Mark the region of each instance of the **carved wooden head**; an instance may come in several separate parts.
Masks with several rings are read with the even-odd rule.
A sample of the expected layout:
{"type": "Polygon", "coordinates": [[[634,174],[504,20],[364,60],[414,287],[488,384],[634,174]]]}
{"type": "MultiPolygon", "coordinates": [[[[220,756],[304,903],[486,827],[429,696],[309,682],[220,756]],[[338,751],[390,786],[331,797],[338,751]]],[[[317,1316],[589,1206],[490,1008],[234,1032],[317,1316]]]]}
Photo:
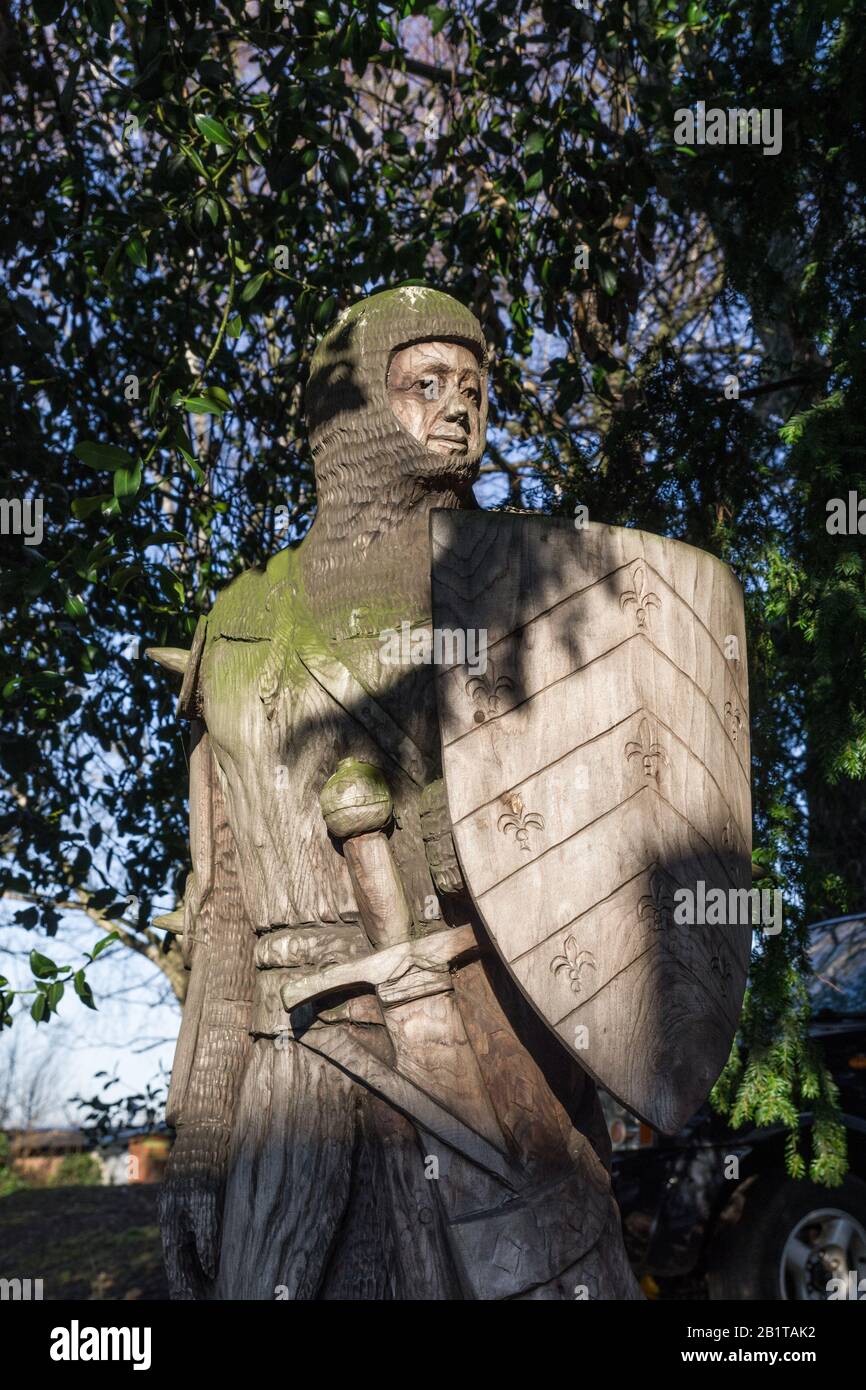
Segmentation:
{"type": "Polygon", "coordinates": [[[346,310],[322,340],[314,354],[306,396],[306,408],[321,504],[326,504],[332,492],[360,494],[388,487],[389,479],[430,479],[433,483],[470,485],[476,477],[485,442],[487,410],[487,352],[482,330],[474,315],[451,296],[426,287],[414,286],[378,293],[346,310]]]}

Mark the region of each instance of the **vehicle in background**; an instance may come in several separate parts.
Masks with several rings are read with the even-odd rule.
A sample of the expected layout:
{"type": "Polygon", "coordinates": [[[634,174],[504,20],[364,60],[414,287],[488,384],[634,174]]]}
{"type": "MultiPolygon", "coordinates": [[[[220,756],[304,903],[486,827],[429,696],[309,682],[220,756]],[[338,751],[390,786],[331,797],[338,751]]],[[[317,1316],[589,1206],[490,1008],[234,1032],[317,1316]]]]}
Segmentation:
{"type": "MultiPolygon", "coordinates": [[[[826,1062],[838,1086],[847,1139],[850,1170],[841,1187],[829,1188],[789,1177],[785,1165],[785,1131],[780,1125],[734,1130],[707,1105],[673,1139],[654,1134],[608,1096],[602,1097],[613,1144],[613,1179],[630,1259],[645,1288],[674,1294],[685,1284],[694,1295],[713,1299],[826,1300],[830,1295],[866,1298],[866,918],[865,914],[821,921],[810,928],[810,952],[816,976],[810,990],[813,1008],[810,1032],[822,1045],[826,1062]],[[841,1295],[829,1280],[845,1279],[848,1292],[841,1295]]],[[[811,1114],[802,1113],[803,1151],[808,1155],[811,1114]]]]}

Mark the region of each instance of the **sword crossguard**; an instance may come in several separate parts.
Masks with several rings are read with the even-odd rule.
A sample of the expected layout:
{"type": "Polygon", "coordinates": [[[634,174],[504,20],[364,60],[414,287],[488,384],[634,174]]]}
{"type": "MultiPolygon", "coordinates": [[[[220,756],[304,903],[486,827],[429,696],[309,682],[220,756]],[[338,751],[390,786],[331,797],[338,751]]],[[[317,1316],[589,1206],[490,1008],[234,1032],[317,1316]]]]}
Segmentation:
{"type": "Polygon", "coordinates": [[[424,994],[451,987],[448,978],[451,965],[480,954],[481,949],[471,925],[455,929],[445,928],[414,940],[400,942],[363,957],[335,965],[288,982],[280,989],[280,999],[288,1013],[302,1005],[319,1002],[330,995],[351,991],[375,991],[385,1007],[406,998],[408,989],[416,993],[420,975],[427,977],[423,987],[424,994]]]}

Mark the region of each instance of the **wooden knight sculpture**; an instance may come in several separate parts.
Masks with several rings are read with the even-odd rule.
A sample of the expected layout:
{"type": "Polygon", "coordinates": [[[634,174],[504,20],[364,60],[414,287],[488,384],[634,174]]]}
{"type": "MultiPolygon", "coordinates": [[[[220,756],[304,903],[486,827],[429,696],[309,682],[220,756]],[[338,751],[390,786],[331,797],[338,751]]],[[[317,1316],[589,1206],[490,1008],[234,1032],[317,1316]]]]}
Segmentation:
{"type": "Polygon", "coordinates": [[[702,1102],[726,1059],[738,1019],[749,953],[750,926],[678,925],[672,905],[677,887],[749,887],[750,850],[748,728],[742,600],[736,581],[719,561],[688,546],[630,530],[477,510],[472,491],[484,445],[487,403],[486,346],[476,318],[446,294],[412,287],[376,294],[344,313],[314,353],[306,399],[320,508],[305,540],[227,586],[186,653],[152,653],[184,674],[179,713],[191,720],[190,874],[182,910],[182,951],[191,976],[168,1101],[177,1136],[160,1204],[172,1295],[200,1299],[637,1299],[608,1177],[609,1146],[594,1080],[656,1127],[671,1132],[702,1102]]]}

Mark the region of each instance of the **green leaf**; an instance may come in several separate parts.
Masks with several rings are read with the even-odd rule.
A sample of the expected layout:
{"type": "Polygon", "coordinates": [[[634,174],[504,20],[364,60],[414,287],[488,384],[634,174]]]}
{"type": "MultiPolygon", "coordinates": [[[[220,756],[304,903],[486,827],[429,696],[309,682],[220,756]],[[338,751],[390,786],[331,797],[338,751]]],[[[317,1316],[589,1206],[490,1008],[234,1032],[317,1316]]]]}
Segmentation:
{"type": "Polygon", "coordinates": [[[532,132],[526,141],[524,148],[524,155],[529,156],[539,154],[544,150],[545,142],[545,135],[541,132],[532,132]]]}
{"type": "Polygon", "coordinates": [[[235,315],[229,321],[226,328],[226,335],[232,338],[236,339],[240,337],[243,330],[243,321],[240,315],[235,315]]]}
{"type": "Polygon", "coordinates": [[[132,564],[123,566],[113,574],[108,582],[108,588],[121,594],[131,580],[144,572],[144,567],[139,563],[132,564]]]}
{"type": "Polygon", "coordinates": [[[83,520],[101,508],[103,504],[111,499],[110,494],[100,494],[95,496],[75,499],[72,504],[71,509],[73,515],[76,519],[83,520]]]}
{"type": "Polygon", "coordinates": [[[262,286],[269,277],[269,272],[263,272],[249,281],[242,292],[241,297],[242,302],[249,302],[257,295],[262,286]]]}
{"type": "Polygon", "coordinates": [[[65,611],[69,617],[76,620],[86,616],[87,610],[86,605],[80,596],[70,592],[66,596],[64,603],[64,607],[65,611]]]}
{"type": "Polygon", "coordinates": [[[118,261],[123,251],[123,243],[119,241],[112,251],[106,263],[102,273],[102,279],[106,282],[110,282],[115,275],[118,261]]]}
{"type": "Polygon", "coordinates": [[[341,197],[346,198],[350,195],[352,186],[349,170],[345,162],[338,157],[329,161],[325,170],[325,177],[332,190],[341,197]]]}
{"type": "Polygon", "coordinates": [[[135,460],[129,453],[115,446],[101,444],[91,441],[83,441],[75,446],[73,452],[86,466],[96,471],[107,470],[113,471],[119,468],[135,468],[135,460]]]}
{"type": "Polygon", "coordinates": [[[119,499],[136,495],[140,487],[142,479],[142,465],[141,460],[137,460],[133,469],[123,468],[116,471],[114,477],[114,496],[119,499]]]}
{"type": "Polygon", "coordinates": [[[360,147],[365,150],[372,148],[374,141],[372,135],[355,117],[349,116],[349,126],[355,140],[360,147]]]}
{"type": "Polygon", "coordinates": [[[53,960],[43,955],[35,949],[30,952],[30,967],[34,975],[38,978],[49,978],[57,974],[58,967],[53,960]]]}
{"type": "Polygon", "coordinates": [[[435,37],[440,32],[449,18],[449,11],[441,6],[429,5],[425,11],[426,16],[430,19],[431,23],[432,33],[435,37]]]}
{"type": "Polygon", "coordinates": [[[96,1009],[91,988],[85,977],[83,970],[79,970],[75,974],[73,978],[74,989],[83,1004],[87,1007],[94,1010],[96,1009]]]}
{"type": "Polygon", "coordinates": [[[133,236],[126,244],[124,249],[127,256],[137,267],[143,268],[147,268],[147,255],[146,248],[142,240],[137,236],[133,236]]]}
{"type": "Polygon", "coordinates": [[[501,154],[508,155],[512,153],[512,144],[510,140],[499,131],[491,128],[486,131],[483,137],[487,145],[496,152],[501,154]]]}
{"type": "Polygon", "coordinates": [[[167,543],[185,543],[187,538],[182,532],[171,529],[166,530],[162,530],[152,533],[146,540],[146,545],[155,545],[167,543]]]}
{"type": "Polygon", "coordinates": [[[202,177],[208,178],[207,170],[197,151],[182,144],[181,149],[185,157],[202,177]]]}
{"type": "Polygon", "coordinates": [[[328,324],[336,307],[336,298],[333,296],[328,296],[319,307],[316,313],[315,318],[316,325],[321,328],[328,324]]]}
{"type": "Polygon", "coordinates": [[[46,1011],[48,1001],[44,992],[40,991],[36,996],[31,1007],[30,1012],[32,1019],[37,1023],[43,1021],[46,1011]]]}
{"type": "Polygon", "coordinates": [[[193,453],[193,445],[182,425],[178,423],[175,427],[172,436],[172,442],[192,470],[198,482],[203,482],[204,474],[193,453]]]}
{"type": "Polygon", "coordinates": [[[537,170],[526,179],[524,186],[524,193],[529,196],[540,190],[543,185],[543,170],[537,170]]]}
{"type": "Polygon", "coordinates": [[[110,35],[112,24],[116,17],[115,7],[112,0],[85,0],[84,10],[91,26],[100,37],[107,39],[110,35]]]}
{"type": "Polygon", "coordinates": [[[184,398],[181,403],[184,408],[194,414],[223,416],[224,407],[202,396],[184,398]]]}
{"type": "Polygon", "coordinates": [[[233,143],[232,138],[226,127],[219,121],[212,117],[204,115],[196,115],[194,119],[196,125],[203,136],[212,143],[219,144],[231,149],[233,143]]]}
{"type": "Polygon", "coordinates": [[[169,602],[176,603],[179,608],[183,607],[186,597],[182,581],[167,566],[159,565],[156,569],[156,579],[164,595],[169,602]]]}
{"type": "Polygon", "coordinates": [[[91,953],[91,959],[94,960],[106,949],[113,943],[120,939],[118,932],[112,932],[97,942],[91,953]]]}

